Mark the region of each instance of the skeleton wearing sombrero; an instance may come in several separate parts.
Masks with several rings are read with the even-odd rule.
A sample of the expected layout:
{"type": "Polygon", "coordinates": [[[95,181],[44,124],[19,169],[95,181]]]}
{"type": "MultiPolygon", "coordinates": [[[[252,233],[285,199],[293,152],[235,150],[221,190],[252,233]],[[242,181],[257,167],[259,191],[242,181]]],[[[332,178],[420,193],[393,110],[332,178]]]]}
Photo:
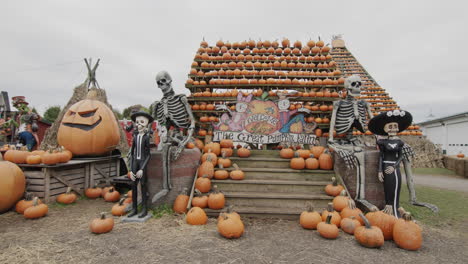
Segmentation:
{"type": "Polygon", "coordinates": [[[437,206],[430,204],[417,202],[414,187],[412,176],[410,159],[414,154],[410,146],[404,143],[401,139],[397,137],[397,133],[405,130],[412,124],[412,117],[410,113],[402,110],[395,110],[382,113],[372,118],[369,122],[368,127],[370,131],[377,135],[385,137],[377,140],[377,145],[380,151],[378,175],[379,180],[384,183],[385,199],[385,204],[384,212],[400,217],[398,210],[401,185],[400,163],[403,162],[410,196],[410,204],[427,207],[437,213],[438,209],[437,206]]]}

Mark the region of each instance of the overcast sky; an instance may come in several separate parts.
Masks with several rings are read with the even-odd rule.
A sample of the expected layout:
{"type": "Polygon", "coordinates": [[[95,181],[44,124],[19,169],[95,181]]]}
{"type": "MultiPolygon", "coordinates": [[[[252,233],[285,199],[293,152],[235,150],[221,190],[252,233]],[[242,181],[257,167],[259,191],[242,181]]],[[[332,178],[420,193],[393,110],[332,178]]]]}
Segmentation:
{"type": "Polygon", "coordinates": [[[148,105],[162,96],[153,79],[159,70],[167,70],[174,77],[174,86],[177,93],[189,93],[184,84],[196,50],[203,36],[212,45],[220,38],[234,42],[250,38],[275,40],[287,36],[291,41],[317,39],[318,34],[328,43],[334,34],[343,34],[347,47],[382,87],[386,89],[402,108],[411,111],[417,121],[426,119],[431,109],[436,117],[468,111],[468,68],[467,35],[468,19],[466,1],[385,1],[386,5],[381,1],[254,1],[250,0],[222,1],[117,1],[89,0],[26,1],[2,1],[0,13],[0,89],[9,92],[10,97],[17,95],[26,95],[28,101],[41,112],[51,105],[65,105],[72,93],[72,89],[86,79],[86,69],[82,59],[86,57],[101,58],[101,64],[97,72],[98,83],[107,91],[112,107],[122,110],[129,105],[138,104],[148,105]]]}

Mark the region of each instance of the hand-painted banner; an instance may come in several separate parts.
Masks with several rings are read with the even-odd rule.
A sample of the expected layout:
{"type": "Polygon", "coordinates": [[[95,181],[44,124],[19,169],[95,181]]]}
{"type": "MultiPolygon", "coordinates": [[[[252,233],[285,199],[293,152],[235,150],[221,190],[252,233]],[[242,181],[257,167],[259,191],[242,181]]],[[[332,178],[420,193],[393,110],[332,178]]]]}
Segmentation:
{"type": "Polygon", "coordinates": [[[223,139],[231,139],[235,142],[241,142],[257,144],[271,144],[275,143],[286,142],[300,144],[307,144],[311,145],[315,144],[317,139],[315,135],[311,134],[278,133],[267,135],[246,133],[242,132],[222,131],[214,131],[213,137],[213,141],[219,141],[223,139]]]}

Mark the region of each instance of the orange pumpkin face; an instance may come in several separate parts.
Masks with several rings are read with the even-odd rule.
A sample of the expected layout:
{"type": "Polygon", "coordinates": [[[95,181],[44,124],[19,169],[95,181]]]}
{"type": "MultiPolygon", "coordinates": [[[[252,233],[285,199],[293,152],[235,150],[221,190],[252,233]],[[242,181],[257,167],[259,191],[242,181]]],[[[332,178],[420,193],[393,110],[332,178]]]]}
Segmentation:
{"type": "Polygon", "coordinates": [[[86,99],[76,103],[70,107],[64,116],[58,131],[57,139],[59,144],[63,146],[74,154],[83,156],[90,155],[101,155],[113,151],[120,140],[119,128],[113,112],[103,103],[97,100],[90,99],[86,99]]]}

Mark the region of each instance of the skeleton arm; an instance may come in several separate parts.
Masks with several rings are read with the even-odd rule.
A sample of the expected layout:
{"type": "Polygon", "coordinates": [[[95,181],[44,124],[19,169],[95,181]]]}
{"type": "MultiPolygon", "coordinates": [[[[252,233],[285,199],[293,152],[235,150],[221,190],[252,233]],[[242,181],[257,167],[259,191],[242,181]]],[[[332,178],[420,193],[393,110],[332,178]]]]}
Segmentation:
{"type": "Polygon", "coordinates": [[[216,108],[216,110],[227,110],[232,117],[232,112],[230,108],[225,105],[217,105],[216,108]]]}
{"type": "Polygon", "coordinates": [[[328,145],[334,150],[336,150],[336,147],[334,142],[333,131],[335,127],[336,119],[337,112],[339,108],[339,100],[337,103],[336,100],[333,104],[333,110],[329,128],[329,134],[328,145]]]}
{"type": "Polygon", "coordinates": [[[182,103],[183,103],[185,107],[185,111],[186,111],[190,119],[190,125],[188,129],[187,136],[182,140],[175,140],[175,138],[171,138],[174,140],[179,143],[178,144],[177,148],[173,156],[173,160],[176,160],[185,147],[185,146],[189,141],[192,138],[195,127],[195,120],[189,103],[188,102],[187,98],[183,95],[180,99],[182,103]]]}

